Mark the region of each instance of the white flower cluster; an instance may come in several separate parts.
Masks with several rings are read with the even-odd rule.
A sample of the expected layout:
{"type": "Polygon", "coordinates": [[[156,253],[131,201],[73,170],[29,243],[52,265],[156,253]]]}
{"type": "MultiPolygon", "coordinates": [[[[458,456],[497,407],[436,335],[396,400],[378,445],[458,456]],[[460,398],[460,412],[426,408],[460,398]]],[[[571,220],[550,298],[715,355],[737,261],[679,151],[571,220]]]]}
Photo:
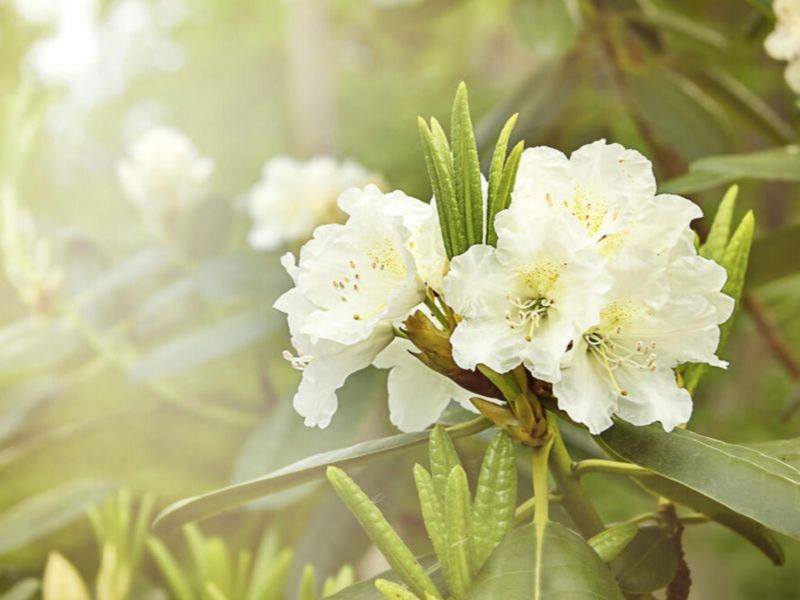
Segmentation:
{"type": "Polygon", "coordinates": [[[787,61],[789,63],[785,71],[785,79],[790,88],[796,93],[800,94],[800,0],[775,0],[773,8],[777,21],[775,29],[765,40],[765,48],[768,55],[777,60],[787,61]]]}
{"type": "Polygon", "coordinates": [[[297,354],[288,358],[304,372],[294,406],[310,426],[326,426],[337,408],[336,391],[350,374],[371,364],[391,368],[389,386],[392,421],[403,430],[421,429],[433,422],[452,398],[466,406],[470,394],[410,356],[411,342],[395,337],[403,320],[423,304],[428,286],[438,291],[459,320],[451,336],[453,359],[461,369],[473,370],[482,364],[502,374],[523,365],[536,379],[550,383],[561,408],[595,434],[610,426],[614,414],[639,425],[660,421],[667,430],[689,420],[692,406],[688,392],[679,386],[673,368],[687,362],[726,366],[716,356],[720,324],[730,317],[734,301],[720,292],[727,276],[724,268],[697,255],[690,221],[701,216],[698,206],[679,196],[657,194],[651,163],[635,151],[601,141],[579,148],[570,158],[546,146],[524,151],[509,208],[496,215],[497,246],[474,245],[447,264],[435,208],[400,192],[384,194],[372,186],[343,193],[338,204],[350,216],[345,224],[320,226],[301,251],[298,264],[290,254],[283,261],[296,285],[275,303],[287,316],[297,354]]]}
{"type": "Polygon", "coordinates": [[[379,184],[380,178],[353,161],[339,162],[331,157],[315,157],[305,162],[282,155],[267,162],[263,169],[262,179],[247,195],[247,205],[253,224],[249,237],[250,244],[255,248],[265,250],[274,250],[288,243],[308,240],[315,228],[321,224],[340,221],[342,216],[337,206],[337,199],[342,192],[353,187],[363,187],[370,183],[379,184]]]}
{"type": "Polygon", "coordinates": [[[190,139],[178,130],[167,127],[157,127],[146,132],[129,148],[129,157],[120,161],[117,167],[117,175],[128,198],[140,211],[145,222],[158,233],[170,233],[180,219],[193,205],[207,197],[210,191],[210,180],[214,167],[213,160],[200,156],[190,139]]]}

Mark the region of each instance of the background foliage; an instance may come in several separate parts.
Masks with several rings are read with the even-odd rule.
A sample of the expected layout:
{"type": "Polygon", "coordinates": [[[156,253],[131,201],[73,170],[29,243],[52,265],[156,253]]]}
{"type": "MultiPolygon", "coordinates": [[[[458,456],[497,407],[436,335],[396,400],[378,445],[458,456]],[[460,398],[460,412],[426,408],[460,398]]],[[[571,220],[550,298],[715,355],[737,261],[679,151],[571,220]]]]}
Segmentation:
{"type": "MultiPolygon", "coordinates": [[[[352,378],[342,396],[342,409],[325,433],[305,429],[289,405],[298,378],[279,355],[289,345],[284,324],[270,304],[288,284],[274,254],[252,252],[244,241],[248,222],[238,199],[258,178],[262,163],[276,154],[349,156],[384,174],[391,185],[423,198],[430,194],[416,126],[417,114],[447,116],[457,82],[468,81],[482,161],[490,160],[492,142],[509,113],[520,112],[514,139],[570,150],[601,137],[638,149],[653,159],[663,189],[688,194],[712,215],[728,182],[741,183],[736,218],[753,208],[759,228],[746,285],[748,311],[740,316],[726,352],[730,371],[710,373],[697,392],[692,430],[739,443],[796,436],[800,419],[800,311],[800,236],[800,154],[795,146],[800,114],[778,64],[764,55],[763,38],[773,27],[767,3],[738,1],[427,1],[412,2],[188,0],[186,19],[172,34],[185,51],[185,65],[171,73],[143,73],[117,99],[92,109],[79,140],[58,135],[45,125],[19,178],[18,195],[42,232],[54,241],[67,283],[52,315],[33,316],[7,280],[0,283],[0,589],[43,572],[49,550],[59,550],[91,582],[99,566],[86,509],[118,487],[155,495],[157,505],[263,474],[311,454],[391,433],[385,411],[384,375],[376,370],[352,378]],[[113,169],[131,135],[151,120],[182,128],[216,164],[214,200],[196,209],[177,246],[164,245],[150,235],[119,190],[113,169]]],[[[314,564],[320,582],[347,562],[362,563],[369,541],[329,488],[311,484],[202,524],[206,533],[222,535],[232,549],[256,548],[269,525],[295,553],[288,581],[292,598],[306,564],[314,564]]],[[[786,568],[779,569],[727,530],[711,526],[687,529],[684,538],[693,573],[695,598],[794,598],[800,546],[786,539],[786,568]]],[[[357,478],[416,550],[425,550],[425,531],[418,520],[410,465],[420,457],[413,451],[385,466],[364,468],[357,478]]],[[[10,101],[21,84],[25,52],[42,30],[20,20],[10,2],[0,3],[0,94],[10,101]]],[[[607,520],[621,518],[646,497],[639,489],[589,477],[585,479],[607,520]]],[[[136,593],[164,585],[155,562],[144,556],[136,593]]],[[[463,442],[464,466],[473,477],[489,437],[463,442]]],[[[34,115],[56,105],[63,91],[37,88],[30,103],[34,115]]],[[[185,552],[181,533],[162,540],[177,553],[185,552]]]]}

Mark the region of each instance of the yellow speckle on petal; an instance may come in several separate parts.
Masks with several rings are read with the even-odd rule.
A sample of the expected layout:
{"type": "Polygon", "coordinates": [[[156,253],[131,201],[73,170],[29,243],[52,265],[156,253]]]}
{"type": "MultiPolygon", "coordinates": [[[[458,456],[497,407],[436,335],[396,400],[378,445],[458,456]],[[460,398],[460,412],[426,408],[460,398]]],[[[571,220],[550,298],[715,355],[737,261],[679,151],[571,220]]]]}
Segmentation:
{"type": "Polygon", "coordinates": [[[517,272],[530,297],[537,298],[545,298],[550,297],[552,291],[559,279],[563,265],[553,261],[547,260],[543,260],[526,267],[518,267],[517,272]]]}
{"type": "Polygon", "coordinates": [[[593,236],[599,232],[609,211],[607,202],[603,198],[597,197],[592,191],[577,187],[571,205],[571,212],[585,227],[589,235],[593,236]]]}
{"type": "Polygon", "coordinates": [[[369,258],[371,268],[376,270],[385,271],[397,277],[405,277],[407,273],[407,266],[405,261],[391,241],[387,239],[383,239],[374,243],[367,251],[366,254],[369,258]]]}

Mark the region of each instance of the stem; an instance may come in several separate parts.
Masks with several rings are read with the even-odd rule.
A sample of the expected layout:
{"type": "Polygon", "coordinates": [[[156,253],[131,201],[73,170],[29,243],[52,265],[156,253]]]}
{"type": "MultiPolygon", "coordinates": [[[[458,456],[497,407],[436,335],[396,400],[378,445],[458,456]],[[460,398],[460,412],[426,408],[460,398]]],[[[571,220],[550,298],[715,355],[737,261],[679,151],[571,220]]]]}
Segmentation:
{"type": "Polygon", "coordinates": [[[449,325],[447,318],[441,310],[436,303],[430,296],[426,296],[425,300],[425,304],[429,309],[442,326],[443,328],[448,329],[449,325]]]}
{"type": "Polygon", "coordinates": [[[652,471],[643,467],[630,463],[601,459],[587,459],[578,462],[573,465],[572,470],[575,477],[579,478],[588,473],[602,473],[641,477],[653,475],[652,471]]]}
{"type": "MultiPolygon", "coordinates": [[[[540,446],[532,448],[532,462],[534,497],[534,512],[533,519],[536,541],[534,595],[535,600],[540,597],[543,548],[546,525],[549,521],[549,475],[548,462],[555,435],[550,435],[546,442],[540,446]]],[[[552,417],[548,420],[554,421],[556,417],[552,417]]]]}
{"type": "Polygon", "coordinates": [[[573,462],[564,443],[555,419],[551,419],[550,430],[553,434],[554,440],[550,463],[554,479],[563,498],[562,502],[583,537],[588,539],[606,529],[603,522],[593,505],[588,495],[573,470],[573,462]]]}
{"type": "Polygon", "coordinates": [[[469,421],[446,427],[445,430],[452,438],[467,437],[479,433],[493,426],[493,423],[484,417],[481,416],[469,421]]]}
{"type": "MultiPolygon", "coordinates": [[[[517,507],[515,513],[515,525],[521,525],[528,519],[532,518],[535,513],[535,496],[532,496],[517,507]]],[[[548,495],[548,499],[550,503],[560,503],[562,500],[562,496],[558,494],[551,494],[548,495]]]]}

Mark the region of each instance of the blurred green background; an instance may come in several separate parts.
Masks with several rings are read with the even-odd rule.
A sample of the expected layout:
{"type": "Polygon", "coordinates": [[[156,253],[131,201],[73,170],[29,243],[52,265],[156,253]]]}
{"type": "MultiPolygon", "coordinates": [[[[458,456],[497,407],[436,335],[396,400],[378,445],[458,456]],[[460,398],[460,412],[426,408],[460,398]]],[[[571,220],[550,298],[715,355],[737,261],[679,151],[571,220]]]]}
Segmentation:
{"type": "MultiPolygon", "coordinates": [[[[258,181],[262,165],[275,155],[349,157],[382,174],[392,187],[426,199],[430,194],[416,130],[416,115],[446,117],[457,82],[468,82],[479,143],[489,144],[509,113],[521,112],[516,135],[530,146],[545,144],[567,152],[601,137],[638,149],[653,160],[660,183],[682,174],[699,158],[794,144],[800,115],[779,64],[765,55],[762,41],[774,24],[762,3],[730,0],[691,1],[378,0],[135,0],[102,1],[94,8],[102,21],[127,2],[153,18],[137,33],[103,40],[103,67],[72,83],[43,81],[32,66],[31,49],[53,33],[51,26],[26,19],[25,0],[0,2],[0,94],[9,103],[24,84],[30,89],[29,112],[41,128],[18,180],[17,195],[55,249],[54,258],[67,275],[61,291],[48,313],[32,315],[8,280],[0,281],[0,591],[27,575],[40,576],[49,550],[60,550],[91,581],[98,561],[84,510],[112,487],[155,493],[158,505],[262,474],[313,453],[388,434],[383,373],[373,369],[350,379],[331,429],[307,431],[289,404],[299,377],[280,356],[289,343],[286,326],[270,304],[289,285],[275,254],[250,250],[245,238],[249,223],[240,198],[258,181]],[[165,244],[150,234],[116,182],[115,165],[137,134],[158,123],[178,127],[215,163],[214,198],[195,209],[176,244],[165,244]],[[62,487],[77,480],[95,482],[69,493],[62,487]]],[[[796,238],[800,206],[797,183],[741,180],[738,212],[753,208],[758,226],[758,273],[749,288],[752,312],[742,310],[725,356],[732,366],[709,375],[697,393],[692,429],[721,439],[746,442],[797,436],[800,392],[790,361],[800,346],[800,256],[774,237],[796,238]],[[784,267],[767,269],[778,258],[784,267]]],[[[219,517],[203,525],[236,548],[252,546],[268,525],[296,550],[292,583],[309,562],[322,578],[349,561],[363,566],[368,540],[329,490],[317,485],[219,517]]],[[[693,572],[693,598],[798,598],[800,544],[786,540],[787,565],[779,569],[728,530],[710,524],[688,530],[686,555],[693,572]]],[[[409,469],[416,455],[366,470],[359,479],[421,550],[425,545],[409,469]]],[[[647,499],[631,487],[606,478],[587,480],[607,519],[623,518],[647,499]]],[[[141,595],[162,584],[151,560],[145,558],[136,588],[141,595]]],[[[712,215],[724,186],[688,194],[712,215]]],[[[477,462],[482,439],[462,447],[477,462]]],[[[166,543],[180,548],[177,534],[166,543]]]]}

